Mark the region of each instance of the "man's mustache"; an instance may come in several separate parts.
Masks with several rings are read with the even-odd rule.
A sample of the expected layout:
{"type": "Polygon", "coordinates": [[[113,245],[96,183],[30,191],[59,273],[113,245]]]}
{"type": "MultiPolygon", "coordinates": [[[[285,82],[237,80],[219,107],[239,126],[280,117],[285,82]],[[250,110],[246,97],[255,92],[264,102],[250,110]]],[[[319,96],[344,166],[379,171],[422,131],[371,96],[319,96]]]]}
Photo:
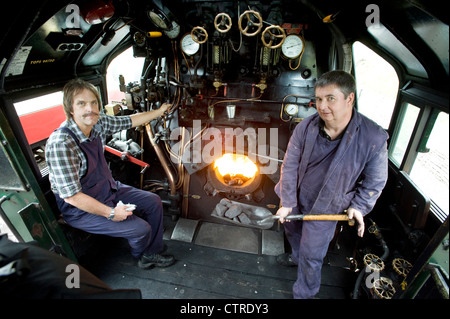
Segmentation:
{"type": "Polygon", "coordinates": [[[87,117],[93,115],[97,116],[100,114],[95,112],[89,112],[91,113],[87,113],[83,115],[83,117],[87,117]]]}

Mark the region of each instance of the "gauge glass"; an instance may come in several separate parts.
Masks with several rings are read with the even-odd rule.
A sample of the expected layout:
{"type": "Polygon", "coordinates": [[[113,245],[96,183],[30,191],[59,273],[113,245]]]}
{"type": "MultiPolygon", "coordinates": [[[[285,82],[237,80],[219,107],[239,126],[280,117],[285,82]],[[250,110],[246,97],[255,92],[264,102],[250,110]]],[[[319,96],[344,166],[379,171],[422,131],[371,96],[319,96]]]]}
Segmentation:
{"type": "Polygon", "coordinates": [[[282,52],[284,56],[290,59],[294,59],[301,55],[304,45],[303,40],[297,35],[288,35],[282,45],[282,52]]]}
{"type": "Polygon", "coordinates": [[[287,104],[284,109],[286,114],[290,116],[292,116],[297,115],[298,111],[298,105],[294,104],[287,104]]]}
{"type": "Polygon", "coordinates": [[[164,32],[170,39],[174,39],[175,38],[179,35],[180,31],[180,27],[174,20],[172,23],[172,28],[169,30],[164,31],[164,32]]]}
{"type": "Polygon", "coordinates": [[[181,41],[181,48],[184,53],[188,55],[193,55],[197,53],[200,47],[200,44],[194,41],[190,33],[188,33],[184,35],[181,41]]]}

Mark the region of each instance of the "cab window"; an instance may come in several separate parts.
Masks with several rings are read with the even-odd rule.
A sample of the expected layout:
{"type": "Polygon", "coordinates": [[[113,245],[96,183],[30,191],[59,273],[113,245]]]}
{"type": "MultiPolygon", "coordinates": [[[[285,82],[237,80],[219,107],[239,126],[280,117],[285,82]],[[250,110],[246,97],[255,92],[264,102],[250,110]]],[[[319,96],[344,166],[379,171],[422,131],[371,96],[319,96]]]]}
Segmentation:
{"type": "Polygon", "coordinates": [[[420,109],[416,106],[406,102],[403,106],[399,115],[399,119],[397,122],[396,130],[393,135],[396,137],[392,139],[390,146],[390,159],[395,163],[397,167],[401,167],[402,162],[404,157],[417,120],[419,115],[420,109]]]}
{"type": "Polygon", "coordinates": [[[413,83],[409,83],[399,91],[399,80],[394,68],[385,60],[369,48],[360,42],[354,42],[353,47],[354,68],[357,90],[357,110],[376,122],[385,129],[389,129],[397,99],[400,106],[398,115],[390,137],[389,148],[389,159],[398,169],[409,175],[414,184],[427,196],[431,199],[433,206],[433,211],[442,222],[449,214],[449,203],[448,199],[449,187],[449,124],[448,113],[445,113],[439,98],[413,83]]]}
{"type": "Polygon", "coordinates": [[[140,80],[141,74],[145,59],[140,57],[135,58],[133,55],[133,48],[131,47],[126,50],[113,59],[109,65],[107,70],[106,81],[107,85],[108,101],[109,104],[125,104],[125,92],[120,91],[120,87],[119,76],[123,76],[126,85],[130,82],[135,82],[140,80]]]}
{"type": "Polygon", "coordinates": [[[393,112],[399,88],[399,79],[393,67],[385,60],[369,48],[360,42],[353,43],[353,51],[355,78],[357,90],[357,105],[358,111],[365,115],[376,122],[385,129],[388,129],[393,112]]]}
{"type": "Polygon", "coordinates": [[[22,127],[28,142],[33,152],[34,158],[42,176],[46,175],[46,169],[47,165],[45,159],[45,153],[44,151],[45,143],[52,132],[59,127],[61,123],[65,120],[65,115],[62,104],[63,100],[63,95],[62,91],[56,92],[29,99],[22,101],[15,102],[14,106],[19,118],[22,127]]]}
{"type": "Polygon", "coordinates": [[[62,103],[63,99],[63,93],[60,91],[54,93],[48,94],[34,98],[28,99],[24,101],[14,103],[14,106],[18,115],[29,144],[33,146],[35,144],[46,140],[50,135],[65,119],[62,103]],[[42,123],[46,123],[46,125],[42,125],[42,123]]]}
{"type": "Polygon", "coordinates": [[[449,213],[449,203],[448,199],[449,189],[449,115],[438,106],[426,100],[417,100],[413,101],[406,95],[411,88],[407,88],[402,91],[402,101],[400,110],[391,139],[389,147],[389,157],[392,163],[400,170],[406,173],[420,190],[431,199],[433,207],[432,212],[443,222],[449,213]]]}
{"type": "Polygon", "coordinates": [[[437,117],[431,115],[434,125],[430,124],[428,128],[424,131],[424,135],[422,140],[418,147],[418,153],[410,172],[410,177],[435,203],[443,212],[447,217],[449,213],[449,122],[449,117],[448,113],[438,112],[437,117]]]}

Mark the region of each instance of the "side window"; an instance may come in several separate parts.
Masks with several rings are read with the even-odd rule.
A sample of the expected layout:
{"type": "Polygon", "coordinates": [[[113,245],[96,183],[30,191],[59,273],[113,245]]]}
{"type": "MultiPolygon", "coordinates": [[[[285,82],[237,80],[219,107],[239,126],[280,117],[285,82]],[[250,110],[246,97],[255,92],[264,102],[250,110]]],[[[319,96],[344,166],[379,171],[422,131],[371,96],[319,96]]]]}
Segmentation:
{"type": "Polygon", "coordinates": [[[419,108],[409,103],[405,103],[402,108],[401,112],[399,115],[398,120],[394,134],[391,142],[389,148],[389,156],[391,160],[395,163],[397,167],[400,167],[401,165],[416,123],[420,110],[419,108]]]}
{"type": "Polygon", "coordinates": [[[437,117],[432,116],[428,126],[425,130],[420,144],[418,148],[418,154],[410,173],[411,178],[417,186],[425,192],[443,211],[447,216],[449,213],[449,113],[436,112],[437,117]]]}
{"type": "Polygon", "coordinates": [[[14,103],[14,106],[18,115],[26,136],[29,144],[33,146],[35,144],[46,140],[55,129],[59,127],[61,123],[65,120],[65,116],[62,103],[63,101],[63,92],[57,92],[19,102],[14,103]],[[45,126],[41,125],[46,122],[45,126]]]}
{"type": "Polygon", "coordinates": [[[54,130],[59,127],[62,122],[66,119],[62,104],[63,102],[63,93],[61,91],[22,101],[15,102],[14,105],[26,137],[28,142],[32,149],[34,157],[42,175],[46,175],[45,170],[47,166],[45,159],[44,152],[45,143],[47,139],[54,130]],[[45,126],[41,124],[45,122],[45,126]]]}
{"type": "Polygon", "coordinates": [[[449,189],[449,117],[448,113],[443,112],[426,104],[405,102],[401,103],[401,109],[399,113],[394,131],[391,138],[391,142],[389,146],[389,158],[398,168],[408,174],[411,179],[418,188],[431,199],[434,203],[442,212],[441,216],[448,216],[449,212],[449,203],[448,199],[449,189]]]}
{"type": "Polygon", "coordinates": [[[124,76],[125,84],[132,82],[139,81],[141,76],[144,63],[145,59],[140,57],[136,58],[133,55],[133,49],[134,48],[130,47],[115,58],[111,62],[108,67],[106,77],[107,86],[108,102],[110,104],[122,103],[125,98],[125,93],[120,91],[119,75],[124,76]]]}
{"type": "Polygon", "coordinates": [[[394,69],[389,63],[363,44],[356,41],[353,45],[353,52],[355,76],[357,91],[357,105],[358,111],[365,115],[376,122],[385,129],[388,129],[394,108],[398,92],[399,84],[398,77],[394,69]]]}

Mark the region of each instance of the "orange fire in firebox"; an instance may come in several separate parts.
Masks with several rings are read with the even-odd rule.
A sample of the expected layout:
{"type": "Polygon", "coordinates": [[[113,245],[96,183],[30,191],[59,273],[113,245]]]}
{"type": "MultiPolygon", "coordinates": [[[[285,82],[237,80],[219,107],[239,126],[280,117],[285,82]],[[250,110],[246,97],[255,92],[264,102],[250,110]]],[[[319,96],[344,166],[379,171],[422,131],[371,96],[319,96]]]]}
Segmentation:
{"type": "Polygon", "coordinates": [[[238,177],[243,177],[247,180],[255,176],[258,169],[255,163],[254,163],[245,155],[227,153],[220,158],[215,161],[214,166],[223,177],[228,176],[231,178],[238,177]]]}

